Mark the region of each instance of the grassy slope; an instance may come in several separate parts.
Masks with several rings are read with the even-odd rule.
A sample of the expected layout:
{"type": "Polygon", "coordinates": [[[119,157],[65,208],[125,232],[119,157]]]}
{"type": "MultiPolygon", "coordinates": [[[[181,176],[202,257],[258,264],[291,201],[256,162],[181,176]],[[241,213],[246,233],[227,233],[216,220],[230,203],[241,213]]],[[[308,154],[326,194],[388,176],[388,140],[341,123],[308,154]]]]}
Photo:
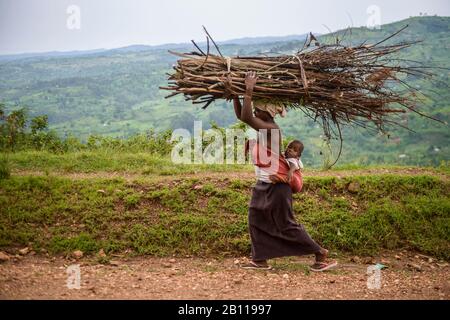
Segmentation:
{"type": "MultiPolygon", "coordinates": [[[[145,152],[132,152],[128,151],[122,152],[114,150],[100,149],[99,150],[70,152],[59,154],[46,151],[38,151],[28,150],[10,153],[5,156],[0,157],[0,160],[7,159],[10,168],[16,172],[27,171],[55,173],[106,173],[110,172],[127,174],[162,175],[162,176],[182,174],[194,174],[198,172],[252,172],[254,168],[249,164],[243,165],[197,164],[183,165],[175,164],[167,157],[155,155],[145,152]]],[[[404,166],[382,165],[376,165],[364,166],[353,164],[337,164],[332,170],[354,170],[383,168],[388,169],[398,169],[407,168],[404,166]]],[[[450,163],[443,163],[442,166],[422,168],[432,172],[450,173],[450,163]]],[[[322,171],[319,169],[311,169],[314,171],[322,171]]]]}
{"type": "MultiPolygon", "coordinates": [[[[249,239],[247,231],[247,210],[253,179],[205,178],[193,178],[189,179],[170,177],[161,182],[139,179],[131,182],[120,179],[82,179],[72,180],[60,177],[13,176],[9,179],[0,180],[0,247],[31,244],[34,249],[44,248],[53,253],[69,252],[76,249],[92,253],[102,248],[108,252],[124,252],[128,250],[136,254],[167,255],[171,254],[220,255],[249,253],[249,239]]],[[[450,260],[450,184],[447,179],[427,176],[372,175],[346,178],[318,177],[306,178],[304,193],[295,196],[294,208],[298,221],[302,223],[315,239],[325,246],[343,252],[363,254],[370,254],[382,249],[406,247],[450,260]],[[346,187],[349,182],[358,182],[361,186],[359,193],[350,193],[346,187]]]]}

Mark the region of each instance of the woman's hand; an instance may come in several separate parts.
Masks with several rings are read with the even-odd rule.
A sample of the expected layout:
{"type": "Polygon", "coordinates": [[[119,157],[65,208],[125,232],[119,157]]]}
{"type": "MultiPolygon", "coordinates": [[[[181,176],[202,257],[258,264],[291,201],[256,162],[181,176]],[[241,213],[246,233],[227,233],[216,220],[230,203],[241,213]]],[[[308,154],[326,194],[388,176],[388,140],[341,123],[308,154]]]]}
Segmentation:
{"type": "Polygon", "coordinates": [[[246,87],[246,91],[253,91],[254,87],[256,84],[258,78],[255,71],[248,71],[246,74],[245,83],[246,87]]]}
{"type": "Polygon", "coordinates": [[[276,184],[277,183],[287,183],[287,180],[275,174],[276,175],[270,175],[269,178],[270,179],[272,183],[276,184]]]}
{"type": "Polygon", "coordinates": [[[291,183],[292,179],[292,175],[293,175],[292,171],[289,171],[287,175],[287,182],[290,183],[291,183]]]}

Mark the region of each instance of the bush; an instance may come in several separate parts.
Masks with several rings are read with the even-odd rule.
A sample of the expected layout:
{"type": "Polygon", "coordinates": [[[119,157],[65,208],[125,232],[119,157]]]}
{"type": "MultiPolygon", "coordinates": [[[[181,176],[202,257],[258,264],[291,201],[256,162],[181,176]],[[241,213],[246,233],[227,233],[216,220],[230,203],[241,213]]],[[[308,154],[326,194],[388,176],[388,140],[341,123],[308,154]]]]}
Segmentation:
{"type": "Polygon", "coordinates": [[[0,180],[3,179],[9,178],[10,176],[10,168],[8,159],[6,157],[2,156],[1,158],[0,156],[0,180]]]}

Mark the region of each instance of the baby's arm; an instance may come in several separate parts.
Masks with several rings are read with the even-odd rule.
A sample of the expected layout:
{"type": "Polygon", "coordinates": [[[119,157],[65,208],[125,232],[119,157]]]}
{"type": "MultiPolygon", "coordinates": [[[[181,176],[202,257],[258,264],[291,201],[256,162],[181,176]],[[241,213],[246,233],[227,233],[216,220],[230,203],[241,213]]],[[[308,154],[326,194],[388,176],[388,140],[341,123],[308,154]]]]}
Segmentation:
{"type": "Polygon", "coordinates": [[[297,168],[292,162],[288,161],[289,165],[289,169],[287,177],[287,180],[290,184],[292,177],[292,176],[294,172],[297,168]]]}

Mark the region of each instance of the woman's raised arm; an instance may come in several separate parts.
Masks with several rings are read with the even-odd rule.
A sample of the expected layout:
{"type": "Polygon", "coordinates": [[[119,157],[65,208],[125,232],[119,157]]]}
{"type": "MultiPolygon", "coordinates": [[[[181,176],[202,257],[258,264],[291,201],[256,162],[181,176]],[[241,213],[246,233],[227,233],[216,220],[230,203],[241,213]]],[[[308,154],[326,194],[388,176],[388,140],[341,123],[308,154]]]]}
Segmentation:
{"type": "Polygon", "coordinates": [[[238,97],[234,97],[233,99],[234,109],[236,116],[240,121],[241,119],[242,106],[240,101],[238,97]]]}
{"type": "Polygon", "coordinates": [[[252,100],[253,90],[257,80],[256,72],[252,71],[247,72],[245,81],[246,87],[246,92],[244,98],[243,107],[242,107],[240,120],[246,123],[254,129],[256,130],[265,129],[278,129],[278,127],[275,123],[267,122],[261,119],[254,116],[252,108],[252,100]]]}

